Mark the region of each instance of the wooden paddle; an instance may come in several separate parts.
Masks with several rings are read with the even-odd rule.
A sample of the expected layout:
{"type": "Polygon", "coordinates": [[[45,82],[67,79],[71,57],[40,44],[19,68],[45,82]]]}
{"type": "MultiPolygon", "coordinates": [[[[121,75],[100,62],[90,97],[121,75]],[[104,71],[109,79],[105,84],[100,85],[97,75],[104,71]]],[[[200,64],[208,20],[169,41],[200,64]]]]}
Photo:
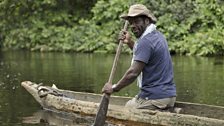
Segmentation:
{"type": "MultiPolygon", "coordinates": [[[[101,99],[100,105],[97,112],[95,120],[93,126],[103,126],[105,124],[106,116],[108,108],[110,96],[109,94],[104,93],[101,99]]],[[[123,42],[122,41],[121,39],[119,42],[119,43],[116,53],[112,68],[108,82],[110,84],[112,84],[112,81],[114,77],[118,61],[121,51],[123,42]]],[[[128,21],[126,21],[124,26],[123,30],[126,31],[128,26],[128,21]]]]}

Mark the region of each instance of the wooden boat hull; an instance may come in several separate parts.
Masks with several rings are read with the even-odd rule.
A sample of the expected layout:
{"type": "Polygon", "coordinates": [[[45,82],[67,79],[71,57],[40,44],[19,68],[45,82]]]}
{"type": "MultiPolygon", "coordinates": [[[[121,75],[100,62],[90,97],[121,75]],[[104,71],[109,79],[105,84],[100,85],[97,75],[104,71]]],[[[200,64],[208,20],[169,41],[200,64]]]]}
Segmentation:
{"type": "Polygon", "coordinates": [[[76,114],[60,113],[49,111],[44,110],[40,110],[30,115],[32,116],[24,117],[22,119],[22,123],[24,124],[28,124],[46,126],[46,125],[51,126],[86,126],[92,123],[93,119],[91,116],[83,116],[79,114],[76,114]]]}
{"type": "MultiPolygon", "coordinates": [[[[189,103],[177,102],[175,106],[180,107],[184,110],[180,113],[182,114],[175,113],[155,111],[143,109],[136,109],[124,107],[124,104],[131,98],[129,97],[111,96],[110,102],[108,110],[107,117],[115,118],[121,120],[127,120],[137,122],[152,124],[158,125],[173,126],[224,126],[224,107],[207,105],[189,103]]],[[[102,96],[98,94],[88,93],[76,92],[58,89],[51,89],[50,87],[40,86],[34,83],[29,81],[24,81],[26,82],[22,82],[22,86],[29,92],[42,107],[47,110],[54,110],[73,113],[83,113],[91,115],[95,115],[97,111],[101,97],[102,96]],[[50,93],[42,97],[39,89],[50,88],[51,90],[55,90],[55,93],[50,93]]],[[[42,89],[41,93],[46,93],[42,89]]]]}

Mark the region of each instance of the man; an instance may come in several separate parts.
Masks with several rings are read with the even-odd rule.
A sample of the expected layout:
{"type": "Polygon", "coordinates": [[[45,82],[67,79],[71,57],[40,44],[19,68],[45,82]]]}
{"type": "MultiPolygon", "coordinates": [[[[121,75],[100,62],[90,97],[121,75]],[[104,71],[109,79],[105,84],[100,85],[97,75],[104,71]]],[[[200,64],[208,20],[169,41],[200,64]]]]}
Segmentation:
{"type": "Polygon", "coordinates": [[[132,107],[142,109],[142,108],[153,109],[168,109],[173,107],[176,100],[176,89],[175,85],[173,81],[173,68],[170,54],[168,48],[167,42],[164,36],[158,31],[156,29],[155,22],[156,24],[156,19],[153,15],[145,6],[140,4],[136,4],[131,6],[127,15],[120,16],[124,19],[128,20],[131,29],[137,39],[138,39],[136,43],[133,42],[130,35],[127,31],[121,31],[119,38],[121,40],[126,44],[132,49],[133,47],[133,60],[132,64],[120,80],[116,84],[112,86],[112,84],[106,83],[102,91],[104,93],[111,94],[118,91],[132,83],[137,77],[138,79],[137,81],[140,88],[140,92],[131,100],[126,103],[126,107],[132,107]]]}

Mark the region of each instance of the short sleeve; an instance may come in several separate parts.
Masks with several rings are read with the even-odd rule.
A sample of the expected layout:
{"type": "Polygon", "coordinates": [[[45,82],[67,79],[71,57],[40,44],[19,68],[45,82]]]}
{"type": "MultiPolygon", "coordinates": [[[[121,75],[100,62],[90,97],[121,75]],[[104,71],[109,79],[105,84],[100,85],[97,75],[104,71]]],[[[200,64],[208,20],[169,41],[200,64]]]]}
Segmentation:
{"type": "Polygon", "coordinates": [[[146,64],[148,63],[152,54],[152,50],[153,50],[152,46],[149,40],[145,38],[144,38],[140,40],[139,40],[137,45],[136,48],[135,52],[134,53],[134,60],[136,61],[140,61],[145,63],[146,64]]]}

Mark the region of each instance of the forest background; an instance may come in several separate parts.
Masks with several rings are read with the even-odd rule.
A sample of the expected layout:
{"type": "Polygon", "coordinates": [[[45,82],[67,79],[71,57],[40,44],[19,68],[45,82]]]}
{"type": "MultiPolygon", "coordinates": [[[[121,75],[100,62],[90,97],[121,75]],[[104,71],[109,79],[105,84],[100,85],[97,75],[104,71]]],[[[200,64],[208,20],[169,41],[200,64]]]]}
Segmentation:
{"type": "MultiPolygon", "coordinates": [[[[0,47],[2,50],[13,49],[22,49],[34,51],[50,51],[73,52],[98,53],[114,53],[117,43],[117,37],[120,30],[123,26],[123,20],[118,17],[122,14],[127,13],[129,6],[136,3],[140,3],[146,5],[154,14],[158,20],[156,24],[158,29],[165,35],[168,41],[170,51],[172,54],[191,55],[207,56],[224,55],[224,2],[223,0],[141,0],[60,0],[0,0],[0,47]]],[[[131,52],[126,46],[123,50],[126,54],[131,52]]]]}

